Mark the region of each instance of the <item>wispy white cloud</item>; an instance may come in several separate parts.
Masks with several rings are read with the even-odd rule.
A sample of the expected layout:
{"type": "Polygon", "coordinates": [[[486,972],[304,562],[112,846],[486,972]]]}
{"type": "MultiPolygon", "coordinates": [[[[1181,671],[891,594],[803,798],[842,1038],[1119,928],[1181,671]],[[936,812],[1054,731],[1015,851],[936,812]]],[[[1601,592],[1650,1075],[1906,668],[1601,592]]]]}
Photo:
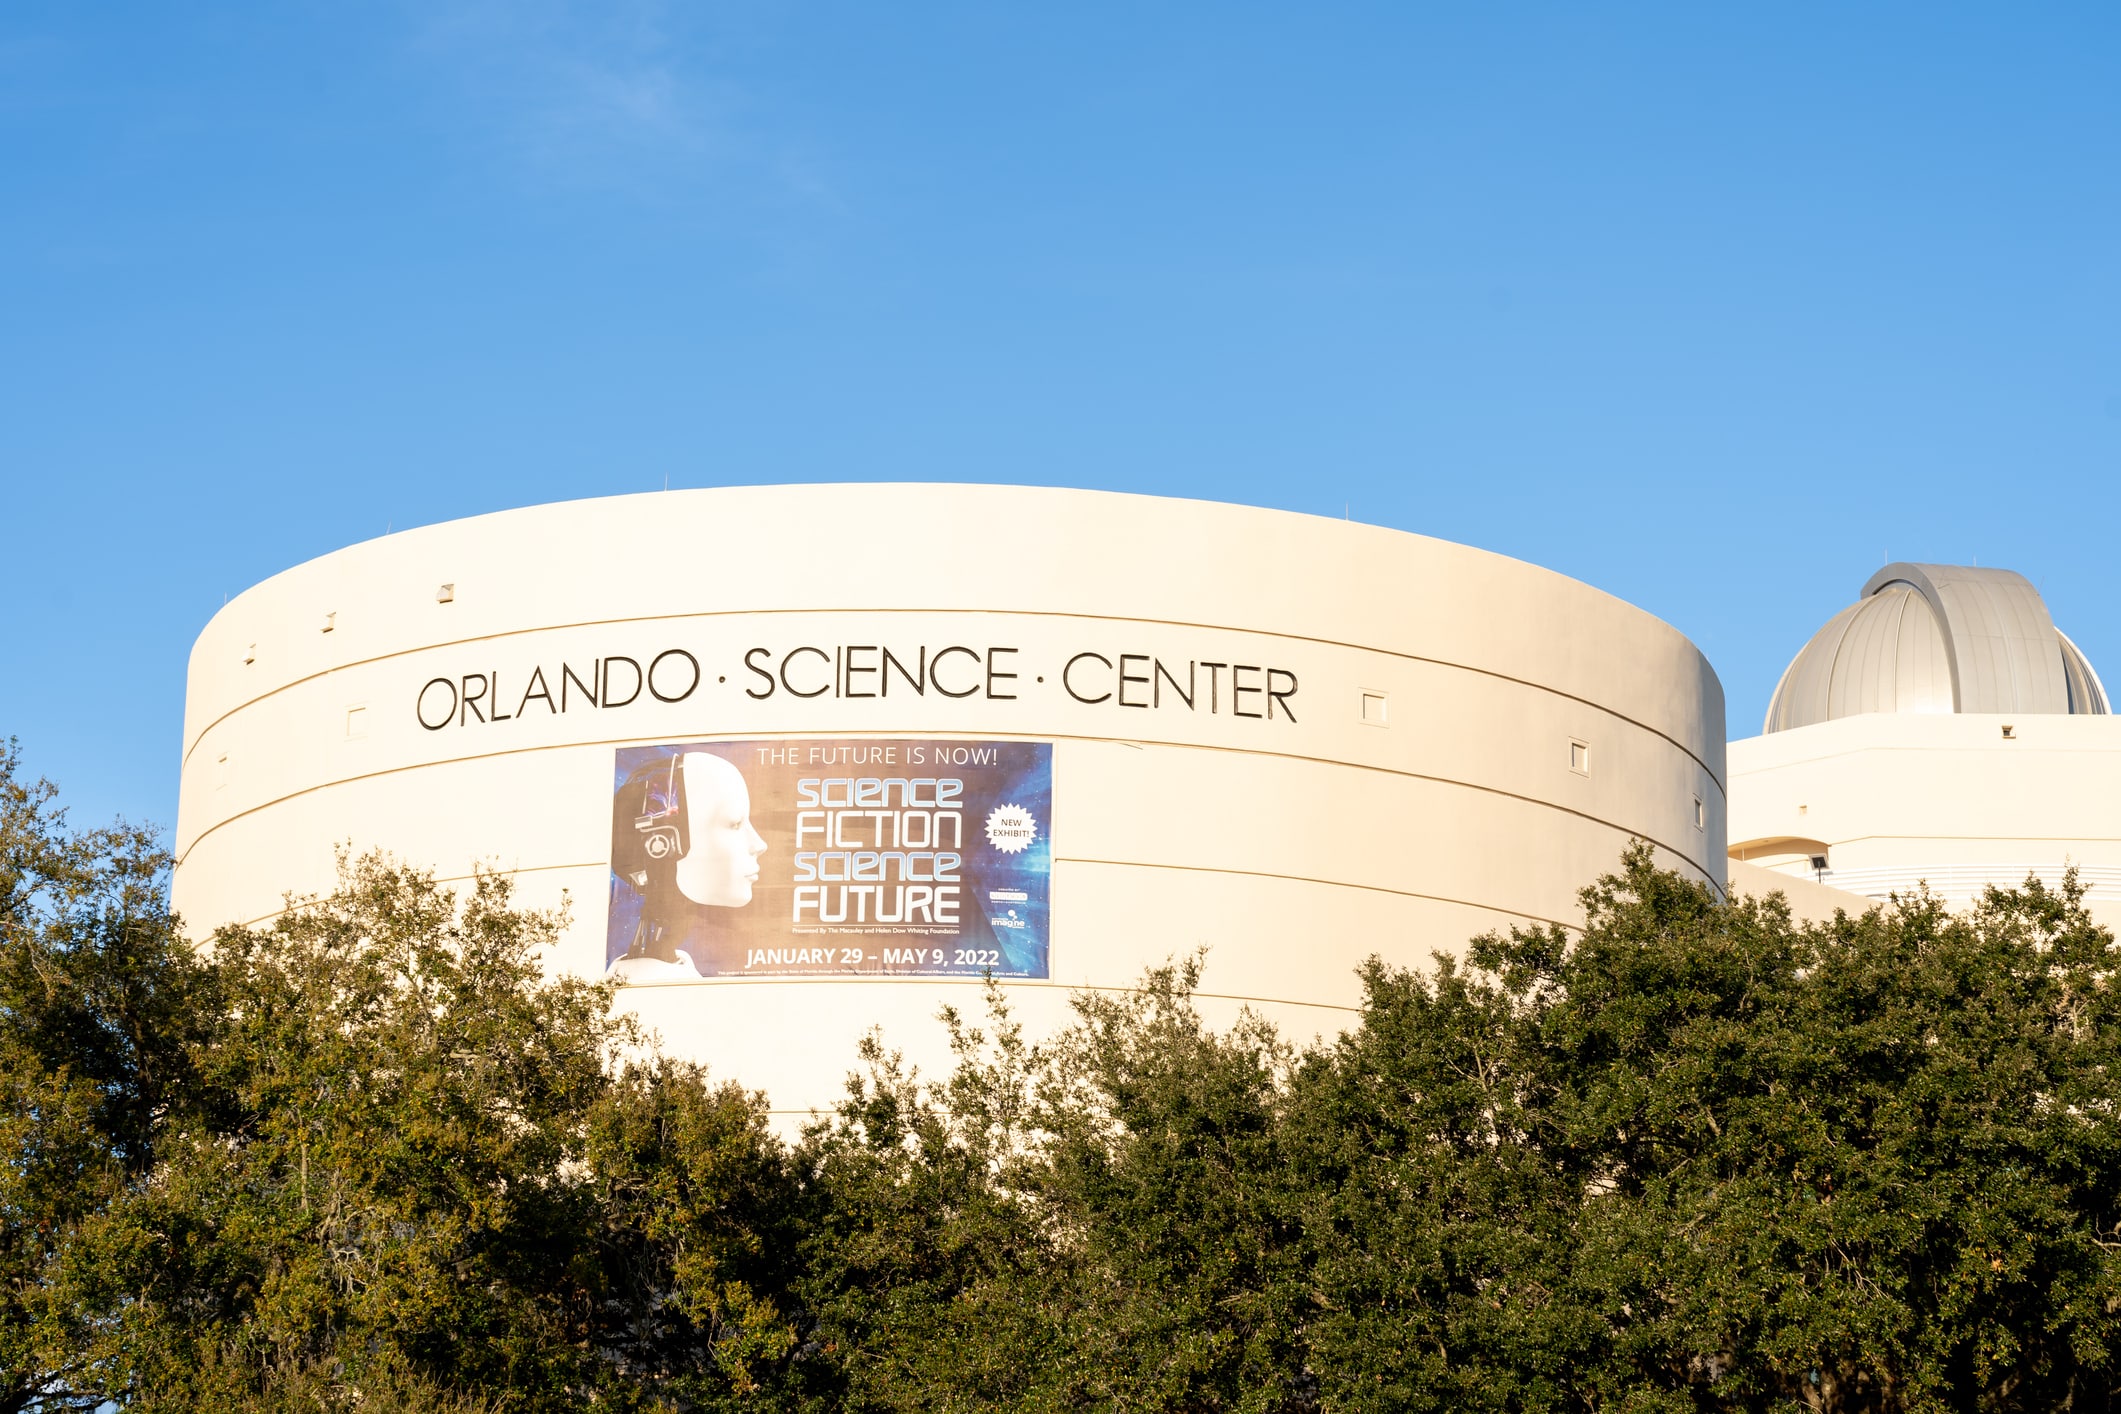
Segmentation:
{"type": "Polygon", "coordinates": [[[785,134],[775,133],[739,75],[738,59],[764,13],[746,5],[673,7],[658,0],[442,0],[416,9],[414,52],[457,90],[452,96],[477,128],[540,178],[572,185],[613,186],[670,199],[740,182],[763,183],[784,197],[829,198],[812,162],[801,159],[785,134]]]}

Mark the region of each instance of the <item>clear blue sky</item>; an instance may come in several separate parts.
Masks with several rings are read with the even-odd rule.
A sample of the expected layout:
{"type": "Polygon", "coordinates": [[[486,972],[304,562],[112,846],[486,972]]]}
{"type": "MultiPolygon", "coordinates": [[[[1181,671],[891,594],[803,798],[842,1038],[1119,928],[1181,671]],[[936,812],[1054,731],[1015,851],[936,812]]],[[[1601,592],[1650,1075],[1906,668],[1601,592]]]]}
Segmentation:
{"type": "Polygon", "coordinates": [[[396,528],[531,502],[670,486],[879,477],[1023,481],[1220,498],[1355,518],[1464,541],[1553,567],[1651,609],[1701,644],[1727,685],[1733,735],[1752,734],[1786,658],[1888,555],[2019,567],[2108,676],[2121,676],[2115,477],[2121,469],[2121,7],[2085,6],[1101,6],[476,3],[88,5],[12,0],[0,20],[0,719],[88,817],[173,818],[185,655],[223,597],[301,559],[396,528]]]}

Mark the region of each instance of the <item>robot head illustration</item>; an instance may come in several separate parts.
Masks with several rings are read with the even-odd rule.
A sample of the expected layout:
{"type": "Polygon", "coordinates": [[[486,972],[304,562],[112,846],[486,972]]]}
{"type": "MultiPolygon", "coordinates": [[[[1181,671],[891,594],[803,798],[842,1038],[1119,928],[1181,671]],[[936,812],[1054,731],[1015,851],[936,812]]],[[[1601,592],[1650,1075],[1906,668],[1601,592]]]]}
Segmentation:
{"type": "Polygon", "coordinates": [[[612,868],[647,895],[671,886],[694,904],[738,908],[750,902],[766,843],[751,823],[748,785],[733,763],[709,752],[680,752],[635,769],[620,788],[614,816],[612,868]]]}

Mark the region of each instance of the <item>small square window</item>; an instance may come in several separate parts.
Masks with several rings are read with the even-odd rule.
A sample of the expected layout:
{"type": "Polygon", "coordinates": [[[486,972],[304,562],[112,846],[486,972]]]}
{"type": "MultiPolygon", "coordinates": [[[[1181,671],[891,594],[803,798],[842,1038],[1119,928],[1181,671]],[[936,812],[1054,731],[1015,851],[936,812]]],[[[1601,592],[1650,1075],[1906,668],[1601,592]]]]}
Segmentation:
{"type": "Polygon", "coordinates": [[[1366,690],[1361,693],[1360,720],[1364,724],[1382,727],[1387,725],[1388,698],[1386,693],[1366,690]]]}
{"type": "Polygon", "coordinates": [[[1590,772],[1590,748],[1586,742],[1572,739],[1569,743],[1569,769],[1573,772],[1587,776],[1590,772]]]}
{"type": "Polygon", "coordinates": [[[1692,801],[1694,827],[1698,830],[1705,829],[1705,804],[1697,795],[1692,801]]]}
{"type": "Polygon", "coordinates": [[[348,740],[365,739],[367,732],[366,706],[352,706],[347,709],[345,716],[345,735],[348,740]]]}
{"type": "Polygon", "coordinates": [[[2006,740],[2011,740],[2015,739],[2015,733],[2013,725],[2006,724],[2001,726],[2001,737],[2006,740]]]}

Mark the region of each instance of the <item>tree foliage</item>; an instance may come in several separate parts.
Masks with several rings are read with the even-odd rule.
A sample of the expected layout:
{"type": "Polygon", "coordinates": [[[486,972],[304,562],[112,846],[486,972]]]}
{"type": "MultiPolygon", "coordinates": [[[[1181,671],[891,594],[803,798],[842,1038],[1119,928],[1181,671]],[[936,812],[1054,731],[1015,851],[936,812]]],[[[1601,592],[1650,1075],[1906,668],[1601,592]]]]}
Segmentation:
{"type": "Polygon", "coordinates": [[[544,972],[559,920],[515,906],[506,878],[482,875],[462,896],[381,857],[349,861],[337,891],[191,949],[162,903],[166,860],[141,829],[72,830],[9,747],[0,762],[0,1262],[0,1408],[431,1411],[945,1409],[1679,1411],[2107,1410],[2121,1384],[2121,1175],[2116,948],[2070,886],[1997,891],[1958,915],[1926,896],[1804,927],[1777,900],[1728,903],[1635,850],[1584,895],[1588,926],[1488,936],[1419,970],[1368,964],[1361,1012],[1335,1040],[1296,1048],[1256,1016],[1210,1027],[1195,1006],[1201,957],[1152,968],[1134,992],[1079,996],[1073,1026],[1034,1047],[992,992],[980,1021],[945,1013],[958,1064],[931,1084],[872,1036],[844,1104],[789,1143],[769,1128],[763,1098],[659,1053],[614,1008],[610,989],[544,972]]]}
{"type": "Polygon", "coordinates": [[[154,1181],[168,1120],[200,1094],[194,1051],[211,1031],[213,976],[176,937],[160,885],[167,862],[151,831],[125,825],[71,832],[50,784],[21,779],[17,745],[0,742],[0,1092],[0,1411],[95,1407],[115,1376],[97,1304],[82,1297],[75,1257],[84,1232],[95,1228],[112,1208],[154,1181]]]}

